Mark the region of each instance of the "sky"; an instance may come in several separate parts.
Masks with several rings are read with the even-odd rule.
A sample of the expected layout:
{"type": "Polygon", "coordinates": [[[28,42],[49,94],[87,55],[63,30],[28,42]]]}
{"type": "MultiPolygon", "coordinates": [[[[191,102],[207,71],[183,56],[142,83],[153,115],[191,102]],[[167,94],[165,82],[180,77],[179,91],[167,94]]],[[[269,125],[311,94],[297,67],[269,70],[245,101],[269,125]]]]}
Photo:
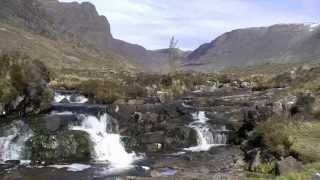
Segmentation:
{"type": "MultiPolygon", "coordinates": [[[[191,50],[196,48],[202,44],[213,40],[220,35],[231,30],[241,28],[267,26],[282,23],[320,23],[320,0],[77,0],[79,2],[89,1],[95,5],[100,15],[106,16],[111,25],[111,31],[114,37],[125,41],[141,45],[149,49],[159,49],[168,47],[170,37],[174,36],[179,41],[178,47],[185,50],[191,50]]],[[[61,0],[59,1],[70,2],[75,0],[61,0]]]]}

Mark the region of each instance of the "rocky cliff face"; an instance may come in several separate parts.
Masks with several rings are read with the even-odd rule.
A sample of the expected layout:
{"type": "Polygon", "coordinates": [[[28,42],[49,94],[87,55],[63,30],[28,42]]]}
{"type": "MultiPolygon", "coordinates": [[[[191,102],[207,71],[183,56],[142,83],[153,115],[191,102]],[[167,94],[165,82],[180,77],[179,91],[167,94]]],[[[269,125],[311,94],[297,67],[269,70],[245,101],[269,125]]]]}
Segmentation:
{"type": "Polygon", "coordinates": [[[315,24],[281,24],[268,27],[241,29],[226,33],[209,43],[203,45],[194,51],[187,57],[186,62],[189,66],[196,65],[201,69],[219,69],[224,67],[250,65],[274,62],[277,63],[299,62],[304,61],[304,62],[318,60],[320,59],[320,50],[319,46],[320,40],[320,26],[315,24]]]}
{"type": "Polygon", "coordinates": [[[42,5],[47,13],[53,20],[55,27],[59,34],[68,34],[72,38],[79,39],[92,46],[102,51],[108,49],[128,59],[131,63],[139,65],[143,67],[148,70],[159,70],[159,66],[163,67],[166,63],[166,57],[164,54],[146,50],[144,47],[134,44],[128,43],[122,40],[114,39],[110,31],[110,25],[106,17],[99,15],[96,9],[92,4],[85,2],[80,4],[75,2],[71,3],[62,3],[55,0],[44,0],[46,1],[41,1],[42,5]]]}
{"type": "Polygon", "coordinates": [[[101,52],[110,51],[127,59],[132,63],[143,67],[147,70],[159,71],[159,67],[164,67],[167,63],[167,55],[165,54],[146,50],[144,47],[116,39],[114,39],[110,31],[110,25],[106,17],[100,16],[96,10],[95,6],[88,2],[80,3],[75,2],[71,3],[63,3],[56,0],[32,0],[28,1],[22,0],[4,0],[0,2],[0,20],[8,22],[17,26],[21,26],[27,29],[53,39],[63,39],[63,41],[71,42],[76,45],[85,45],[101,52]]]}

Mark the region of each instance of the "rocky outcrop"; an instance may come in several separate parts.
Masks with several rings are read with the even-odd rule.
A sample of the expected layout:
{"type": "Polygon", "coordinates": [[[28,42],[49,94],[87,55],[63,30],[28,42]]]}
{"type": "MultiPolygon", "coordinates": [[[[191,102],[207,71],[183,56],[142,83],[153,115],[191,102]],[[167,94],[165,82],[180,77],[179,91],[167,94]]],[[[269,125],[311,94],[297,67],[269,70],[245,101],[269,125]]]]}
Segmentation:
{"type": "Polygon", "coordinates": [[[270,63],[288,63],[299,62],[316,61],[320,56],[319,52],[320,44],[319,38],[320,26],[316,24],[280,24],[275,26],[256,28],[239,29],[223,34],[211,42],[201,46],[190,54],[188,56],[185,63],[191,66],[189,67],[201,70],[205,70],[220,69],[225,67],[251,65],[270,63]]]}
{"type": "Polygon", "coordinates": [[[193,146],[197,144],[197,136],[195,131],[191,128],[184,126],[192,120],[189,114],[181,110],[182,108],[175,104],[143,104],[139,105],[135,104],[120,104],[116,105],[117,112],[111,112],[112,116],[118,120],[120,132],[123,135],[129,137],[125,139],[128,149],[139,150],[143,150],[148,149],[152,151],[169,151],[181,148],[193,146]]]}

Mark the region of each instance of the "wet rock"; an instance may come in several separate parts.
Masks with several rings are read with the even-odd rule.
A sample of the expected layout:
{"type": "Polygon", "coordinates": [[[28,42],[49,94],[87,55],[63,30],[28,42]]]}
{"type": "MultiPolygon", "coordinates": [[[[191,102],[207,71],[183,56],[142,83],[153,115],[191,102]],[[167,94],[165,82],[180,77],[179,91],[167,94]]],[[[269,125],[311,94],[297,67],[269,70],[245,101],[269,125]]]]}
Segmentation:
{"type": "Polygon", "coordinates": [[[6,163],[4,164],[8,164],[13,165],[15,166],[20,164],[20,160],[9,160],[4,162],[6,163]]]}
{"type": "Polygon", "coordinates": [[[162,143],[164,140],[164,134],[166,134],[162,131],[159,131],[155,132],[145,133],[141,138],[141,142],[145,144],[154,143],[162,143]]]}
{"type": "Polygon", "coordinates": [[[12,105],[13,109],[17,109],[20,104],[25,98],[24,96],[18,96],[15,98],[16,99],[11,102],[11,107],[12,105]]]}
{"type": "Polygon", "coordinates": [[[77,121],[77,117],[75,115],[71,114],[72,115],[46,115],[38,117],[34,117],[31,121],[31,124],[34,131],[39,133],[46,134],[50,134],[54,133],[58,131],[66,130],[67,129],[69,124],[77,121]]]}
{"type": "Polygon", "coordinates": [[[14,167],[16,166],[13,164],[9,164],[11,163],[7,164],[0,164],[0,175],[2,171],[13,168],[14,167]]]}
{"type": "Polygon", "coordinates": [[[277,162],[277,171],[279,175],[284,175],[291,172],[299,171],[303,170],[303,166],[302,162],[297,161],[296,159],[290,156],[282,160],[277,162]]]}
{"type": "Polygon", "coordinates": [[[91,151],[92,143],[90,140],[89,136],[86,132],[80,131],[66,131],[60,133],[56,135],[35,135],[31,140],[29,145],[31,149],[32,155],[32,161],[36,163],[44,161],[47,165],[48,164],[75,162],[88,161],[91,157],[91,151]]]}
{"type": "Polygon", "coordinates": [[[70,103],[68,99],[67,98],[63,98],[59,103],[66,104],[70,103]]]}
{"type": "Polygon", "coordinates": [[[191,147],[197,145],[197,136],[198,138],[197,132],[193,129],[189,127],[185,126],[180,126],[173,128],[171,128],[169,129],[166,134],[164,145],[165,149],[169,150],[172,149],[182,148],[187,147],[191,147]]]}
{"type": "Polygon", "coordinates": [[[0,116],[2,116],[6,114],[4,107],[4,106],[1,102],[0,105],[0,116]]]}

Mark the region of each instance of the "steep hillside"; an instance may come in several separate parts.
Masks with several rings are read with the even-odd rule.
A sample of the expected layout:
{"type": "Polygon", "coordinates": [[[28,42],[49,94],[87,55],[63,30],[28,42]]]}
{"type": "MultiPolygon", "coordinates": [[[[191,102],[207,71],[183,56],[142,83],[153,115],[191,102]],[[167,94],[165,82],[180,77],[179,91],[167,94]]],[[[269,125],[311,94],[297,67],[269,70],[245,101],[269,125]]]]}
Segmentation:
{"type": "Polygon", "coordinates": [[[316,24],[280,24],[268,27],[241,29],[232,31],[222,35],[210,43],[204,44],[194,51],[186,58],[185,63],[187,68],[194,68],[200,70],[217,70],[225,67],[253,65],[268,63],[285,63],[308,62],[320,61],[320,26],[316,24]]]}
{"type": "Polygon", "coordinates": [[[96,8],[92,4],[85,2],[80,4],[75,2],[73,3],[62,3],[55,0],[45,0],[40,2],[49,16],[51,17],[54,23],[55,27],[59,34],[67,34],[72,37],[75,37],[96,48],[103,51],[107,49],[112,51],[128,59],[131,63],[139,65],[143,67],[147,70],[152,70],[159,71],[159,66],[161,67],[166,64],[167,58],[165,55],[151,51],[146,50],[144,47],[113,38],[113,37],[110,31],[110,25],[106,17],[101,16],[97,13],[96,8]]]}
{"type": "MultiPolygon", "coordinates": [[[[54,40],[22,29],[14,26],[3,23],[0,23],[0,54],[14,51],[15,52],[19,52],[30,56],[33,58],[43,61],[48,67],[56,72],[66,69],[71,70],[65,73],[68,74],[77,71],[82,73],[90,71],[92,75],[103,71],[107,77],[115,72],[121,73],[130,72],[135,72],[136,68],[128,63],[124,58],[111,52],[106,52],[102,53],[85,47],[78,46],[58,40],[54,40]]],[[[86,74],[84,77],[88,77],[86,74]]]]}
{"type": "Polygon", "coordinates": [[[114,39],[110,31],[110,25],[107,18],[98,14],[94,5],[87,3],[63,3],[56,0],[2,0],[0,3],[0,18],[1,22],[15,26],[24,30],[29,31],[48,38],[52,40],[56,40],[63,41],[78,47],[84,47],[99,52],[100,54],[117,55],[116,59],[126,59],[132,64],[145,68],[145,70],[158,71],[167,64],[167,56],[164,54],[146,50],[144,47],[128,43],[120,40],[114,39]]]}

